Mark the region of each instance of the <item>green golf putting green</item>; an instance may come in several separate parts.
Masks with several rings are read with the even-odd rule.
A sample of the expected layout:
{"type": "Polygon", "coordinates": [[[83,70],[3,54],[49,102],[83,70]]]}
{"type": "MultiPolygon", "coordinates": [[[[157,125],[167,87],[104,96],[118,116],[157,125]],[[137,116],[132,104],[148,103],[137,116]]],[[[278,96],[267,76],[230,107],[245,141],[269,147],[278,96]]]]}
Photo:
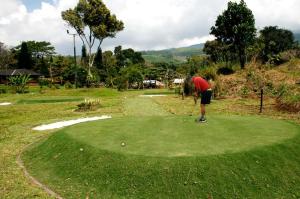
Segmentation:
{"type": "Polygon", "coordinates": [[[107,120],[84,123],[62,129],[45,140],[35,144],[21,156],[29,172],[41,182],[66,198],[193,198],[206,198],[210,196],[217,198],[293,198],[299,197],[300,171],[299,164],[300,134],[300,126],[289,122],[252,116],[210,116],[207,124],[195,124],[194,117],[182,116],[156,115],[158,116],[129,116],[107,120]]]}
{"type": "Polygon", "coordinates": [[[147,117],[133,117],[117,118],[109,120],[85,123],[63,129],[57,133],[65,133],[69,137],[81,143],[86,144],[101,150],[110,151],[123,154],[129,154],[146,156],[165,157],[192,156],[202,156],[218,154],[233,153],[281,142],[294,136],[299,132],[299,126],[289,122],[259,117],[249,116],[210,116],[207,123],[200,124],[194,122],[195,117],[181,116],[149,116],[147,117]]]}

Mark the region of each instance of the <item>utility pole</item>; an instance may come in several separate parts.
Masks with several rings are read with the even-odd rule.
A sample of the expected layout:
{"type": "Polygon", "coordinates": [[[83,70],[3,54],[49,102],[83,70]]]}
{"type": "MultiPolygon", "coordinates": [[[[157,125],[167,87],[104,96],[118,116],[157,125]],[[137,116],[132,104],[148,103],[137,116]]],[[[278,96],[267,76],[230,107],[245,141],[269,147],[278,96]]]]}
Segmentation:
{"type": "Polygon", "coordinates": [[[74,52],[74,60],[75,74],[75,86],[76,90],[78,88],[78,84],[77,79],[78,79],[77,68],[78,70],[77,66],[76,53],[76,47],[75,40],[76,34],[73,34],[69,33],[69,30],[67,30],[67,34],[72,35],[73,37],[74,52]]]}

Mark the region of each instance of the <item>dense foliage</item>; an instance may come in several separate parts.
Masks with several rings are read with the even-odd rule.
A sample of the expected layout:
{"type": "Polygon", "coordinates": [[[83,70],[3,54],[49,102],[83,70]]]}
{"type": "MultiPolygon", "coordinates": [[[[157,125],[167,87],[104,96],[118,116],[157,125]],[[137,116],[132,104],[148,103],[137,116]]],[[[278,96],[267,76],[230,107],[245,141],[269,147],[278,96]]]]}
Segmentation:
{"type": "Polygon", "coordinates": [[[260,31],[260,36],[259,38],[263,45],[263,50],[262,48],[261,54],[263,61],[267,61],[273,57],[279,54],[279,53],[292,48],[295,43],[294,41],[294,37],[293,33],[289,30],[279,28],[276,26],[269,26],[260,31]]]}
{"type": "Polygon", "coordinates": [[[215,24],[211,29],[211,33],[217,38],[217,40],[229,46],[229,49],[233,52],[237,52],[240,63],[242,70],[245,66],[246,58],[246,48],[254,42],[256,31],[255,24],[255,20],[251,10],[247,6],[243,0],[239,3],[231,2],[228,3],[228,8],[220,15],[218,17],[215,24]]]}
{"type": "Polygon", "coordinates": [[[103,0],[80,0],[74,9],[69,9],[62,12],[62,16],[63,20],[67,22],[70,27],[74,28],[77,33],[82,41],[87,47],[88,51],[88,74],[90,79],[93,75],[91,69],[93,67],[96,54],[92,54],[92,49],[94,45],[96,40],[98,40],[98,45],[97,49],[100,50],[103,40],[110,37],[110,38],[115,37],[116,33],[124,29],[124,25],[122,21],[118,20],[115,15],[110,13],[110,11],[102,1],[103,0]]]}

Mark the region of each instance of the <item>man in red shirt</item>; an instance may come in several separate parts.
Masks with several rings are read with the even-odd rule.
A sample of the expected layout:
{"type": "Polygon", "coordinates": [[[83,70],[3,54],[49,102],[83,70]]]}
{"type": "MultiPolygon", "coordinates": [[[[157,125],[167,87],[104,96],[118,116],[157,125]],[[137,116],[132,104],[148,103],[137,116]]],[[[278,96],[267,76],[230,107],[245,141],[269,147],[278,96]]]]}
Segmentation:
{"type": "Polygon", "coordinates": [[[194,85],[194,93],[195,97],[198,97],[200,93],[201,95],[201,106],[200,104],[201,110],[201,116],[198,116],[200,117],[196,119],[196,122],[206,122],[206,120],[205,116],[206,112],[205,108],[206,104],[210,104],[211,101],[212,91],[210,84],[204,79],[201,77],[193,77],[192,80],[191,80],[194,85]]]}

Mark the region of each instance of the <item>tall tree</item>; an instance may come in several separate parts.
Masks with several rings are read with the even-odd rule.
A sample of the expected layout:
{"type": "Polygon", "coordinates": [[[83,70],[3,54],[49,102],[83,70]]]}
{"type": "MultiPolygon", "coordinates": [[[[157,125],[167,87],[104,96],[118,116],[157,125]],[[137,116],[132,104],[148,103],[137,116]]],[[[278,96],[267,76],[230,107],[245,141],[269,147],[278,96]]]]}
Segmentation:
{"type": "Polygon", "coordinates": [[[49,57],[55,54],[55,47],[52,46],[50,42],[42,41],[27,41],[25,42],[24,42],[20,45],[16,46],[14,49],[17,51],[15,52],[20,52],[20,50],[22,47],[23,43],[27,43],[26,44],[27,48],[29,52],[32,56],[34,58],[38,59],[46,57],[49,57]]]}
{"type": "Polygon", "coordinates": [[[137,64],[144,64],[145,62],[144,58],[143,58],[141,53],[140,52],[136,52],[132,49],[131,48],[122,50],[122,48],[121,46],[117,46],[114,51],[117,61],[117,65],[121,68],[127,66],[137,64]]]}
{"type": "Polygon", "coordinates": [[[124,54],[123,55],[122,46],[117,46],[116,48],[115,46],[114,53],[117,60],[117,64],[119,68],[121,68],[125,66],[125,62],[126,58],[124,54]]]}
{"type": "Polygon", "coordinates": [[[240,65],[242,69],[245,67],[246,57],[246,48],[251,45],[254,41],[256,35],[255,20],[251,10],[247,6],[244,0],[241,0],[240,3],[232,2],[228,2],[228,8],[220,15],[218,17],[215,24],[211,29],[211,33],[220,41],[230,46],[231,51],[237,53],[239,58],[240,65]]]}
{"type": "Polygon", "coordinates": [[[210,60],[216,63],[220,61],[222,62],[226,62],[227,63],[229,61],[231,57],[235,57],[235,54],[230,56],[230,53],[228,53],[228,46],[221,42],[217,40],[212,40],[214,41],[207,41],[204,46],[203,51],[208,55],[209,55],[210,60]]]}
{"type": "MultiPolygon", "coordinates": [[[[26,67],[32,69],[39,71],[43,71],[44,73],[42,74],[48,74],[44,72],[48,70],[49,69],[46,69],[51,56],[55,54],[55,49],[51,44],[50,42],[42,41],[41,42],[37,41],[25,41],[27,42],[22,42],[22,44],[17,46],[13,49],[20,59],[29,59],[30,61],[30,67],[26,67]]],[[[24,67],[19,64],[18,63],[19,67],[24,67]]]]}
{"type": "Polygon", "coordinates": [[[20,51],[18,57],[18,67],[21,68],[31,69],[32,67],[32,56],[28,49],[27,43],[26,42],[22,42],[20,51]]]}
{"type": "Polygon", "coordinates": [[[15,60],[16,61],[13,56],[12,52],[3,44],[5,43],[0,42],[0,69],[6,69],[11,65],[15,64],[15,60]]]}
{"type": "Polygon", "coordinates": [[[50,42],[42,41],[26,41],[28,48],[32,55],[34,57],[38,59],[42,58],[49,57],[55,54],[55,47],[52,46],[50,42]]]}
{"type": "Polygon", "coordinates": [[[93,64],[97,67],[96,68],[100,70],[101,69],[103,69],[103,62],[102,49],[100,48],[98,48],[95,58],[95,63],[93,64]]]}
{"type": "Polygon", "coordinates": [[[114,87],[114,84],[115,80],[119,74],[119,71],[117,67],[117,62],[115,56],[113,56],[113,52],[111,51],[105,51],[102,55],[103,62],[102,69],[99,70],[99,73],[101,80],[106,82],[106,85],[114,87]]]}
{"type": "Polygon", "coordinates": [[[260,31],[260,35],[259,39],[263,44],[263,49],[261,53],[261,55],[264,61],[268,61],[269,58],[282,52],[289,49],[293,48],[295,42],[294,41],[294,37],[293,33],[289,30],[279,28],[276,26],[269,26],[260,31]]]}
{"type": "Polygon", "coordinates": [[[74,9],[70,9],[62,12],[62,17],[70,26],[74,28],[84,44],[87,45],[89,62],[88,60],[88,76],[92,76],[91,72],[91,68],[94,62],[95,54],[92,54],[92,49],[94,45],[96,40],[98,40],[98,45],[97,49],[101,48],[101,45],[104,39],[111,37],[111,38],[115,37],[116,33],[124,29],[124,25],[122,21],[118,20],[115,15],[111,14],[110,11],[102,1],[103,0],[79,0],[78,4],[74,9]]]}

